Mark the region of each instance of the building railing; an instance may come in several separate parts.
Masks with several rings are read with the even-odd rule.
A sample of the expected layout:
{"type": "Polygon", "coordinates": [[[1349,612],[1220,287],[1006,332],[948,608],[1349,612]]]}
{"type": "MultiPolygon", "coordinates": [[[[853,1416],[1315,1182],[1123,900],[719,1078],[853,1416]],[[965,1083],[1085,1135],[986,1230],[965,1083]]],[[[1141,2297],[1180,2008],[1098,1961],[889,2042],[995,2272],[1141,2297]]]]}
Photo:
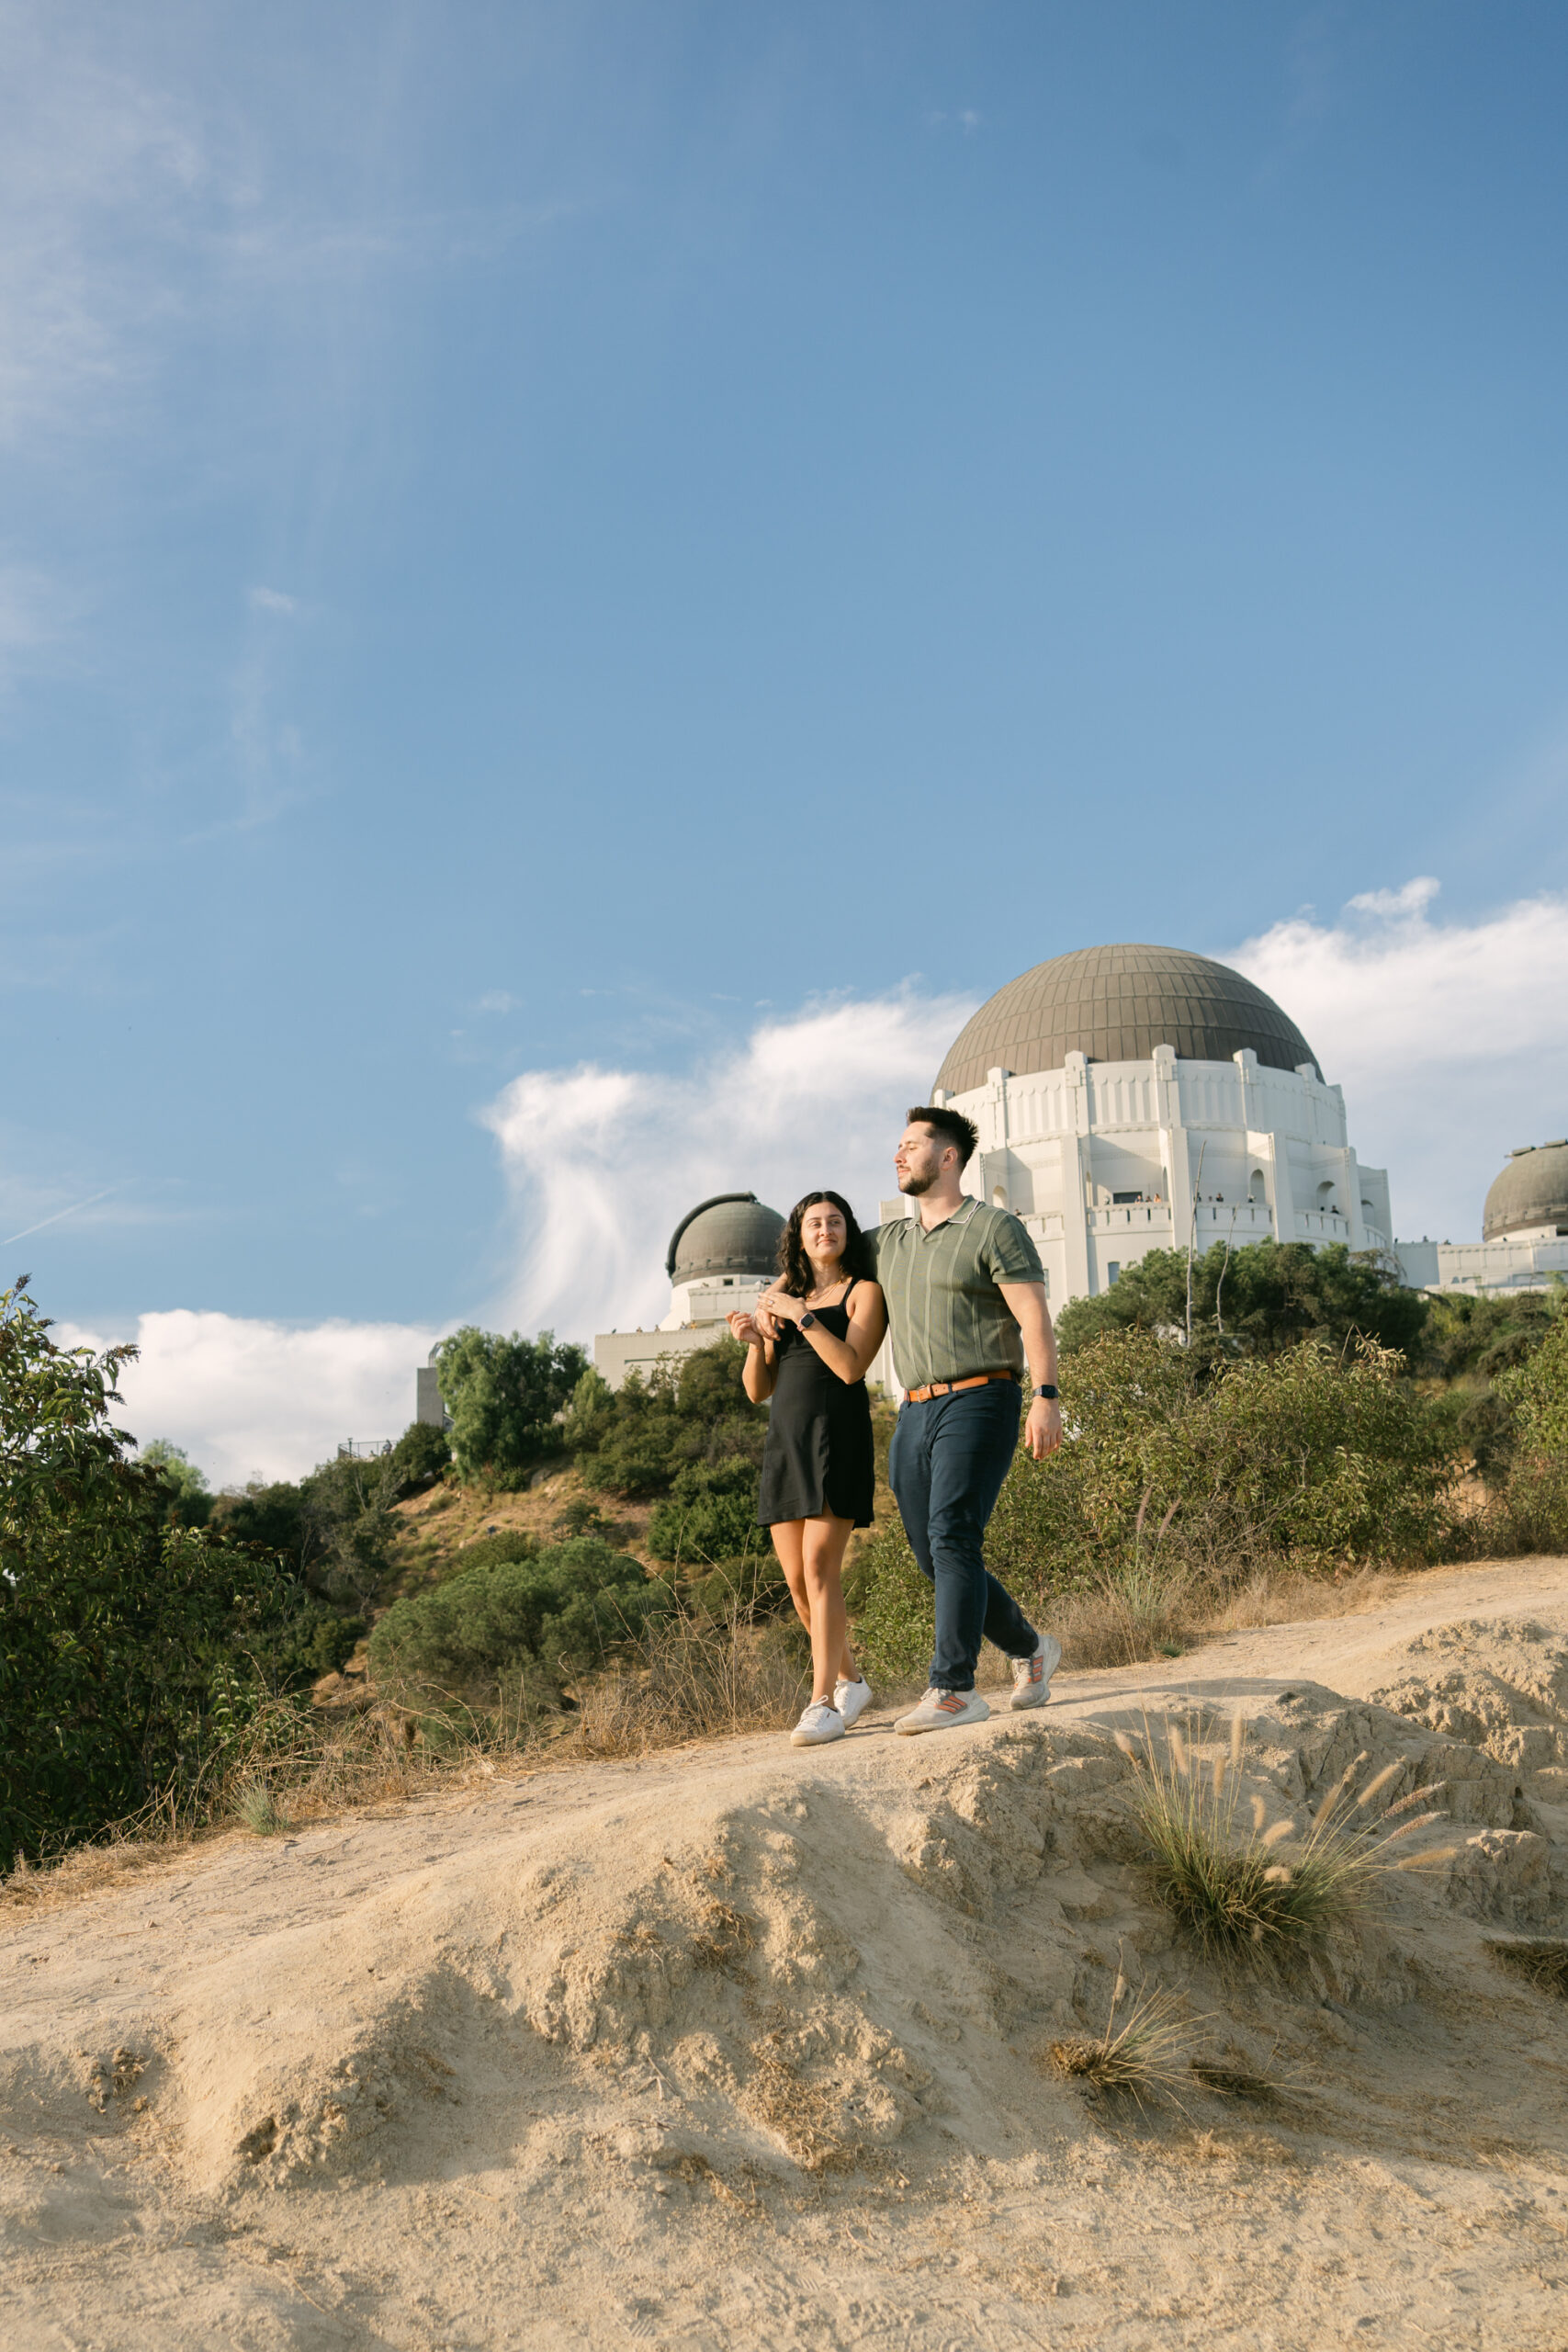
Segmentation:
{"type": "Polygon", "coordinates": [[[372,1441],[348,1441],[341,1442],[337,1448],[337,1459],[372,1459],[384,1456],[393,1452],[397,1441],[390,1439],[372,1441]]]}

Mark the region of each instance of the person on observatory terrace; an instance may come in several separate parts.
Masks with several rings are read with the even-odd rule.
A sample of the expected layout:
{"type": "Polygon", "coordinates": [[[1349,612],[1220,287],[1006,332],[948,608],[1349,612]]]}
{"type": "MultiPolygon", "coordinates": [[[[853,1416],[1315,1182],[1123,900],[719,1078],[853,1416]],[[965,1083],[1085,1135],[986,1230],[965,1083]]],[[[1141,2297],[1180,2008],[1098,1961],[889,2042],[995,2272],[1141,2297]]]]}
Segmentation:
{"type": "MultiPolygon", "coordinates": [[[[897,1377],[906,1393],[890,1448],[888,1476],[916,1560],[935,1590],[935,1643],[928,1690],[895,1727],[909,1736],[987,1719],[991,1709],[974,1689],[981,1641],[989,1638],[1012,1663],[1012,1710],[1043,1705],[1062,1649],[1053,1636],[1038,1634],[984,1563],[983,1535],[1018,1444],[1021,1374],[1026,1363],[1033,1388],[1023,1439],[1036,1462],[1057,1450],[1062,1434],[1055,1344],[1042,1261],[1018,1217],[964,1193],[960,1179],[979,1141],[975,1124],[952,1107],[911,1108],[895,1158],[899,1190],[917,1203],[917,1215],[889,1222],[864,1237],[886,1302],[897,1377]]],[[[771,1319],[760,1306],[756,1324],[766,1332],[771,1319]]]]}

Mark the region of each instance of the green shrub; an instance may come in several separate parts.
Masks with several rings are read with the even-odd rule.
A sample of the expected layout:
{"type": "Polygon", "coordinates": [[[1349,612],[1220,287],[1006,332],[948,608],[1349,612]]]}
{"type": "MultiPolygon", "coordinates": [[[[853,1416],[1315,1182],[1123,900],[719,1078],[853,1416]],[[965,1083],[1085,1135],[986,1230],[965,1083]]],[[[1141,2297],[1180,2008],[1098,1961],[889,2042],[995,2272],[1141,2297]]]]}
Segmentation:
{"type": "Polygon", "coordinates": [[[1448,1499],[1455,1470],[1451,1439],[1429,1406],[1401,1379],[1399,1360],[1366,1340],[1343,1363],[1320,1340],[1308,1340],[1277,1356],[1242,1359],[1203,1382],[1192,1377],[1181,1350],[1135,1331],[1095,1340],[1063,1365],[1066,1442],[1056,1454],[1038,1465],[1021,1453],[1009,1476],[987,1536],[987,1555],[996,1572],[1026,1595],[1088,1587],[1102,1575],[1145,1563],[1162,1525],[1171,1558],[1221,1577],[1281,1555],[1306,1571],[1324,1571],[1351,1560],[1405,1561],[1435,1555],[1450,1525],[1448,1499]]]}
{"type": "Polygon", "coordinates": [[[874,1527],[859,1538],[846,1573],[845,1589],[858,1658],[874,1687],[919,1679],[928,1668],[934,1638],[932,1589],[917,1564],[900,1521],[897,1519],[874,1527]]]}
{"type": "Polygon", "coordinates": [[[745,1351],[728,1334],[716,1344],[655,1371],[646,1381],[634,1374],[613,1396],[601,1381],[595,1391],[581,1383],[567,1416],[567,1427],[589,1431],[594,1442],[577,1455],[577,1467],[586,1482],[596,1489],[637,1500],[668,1495],[683,1466],[741,1460],[759,1465],[767,1427],[767,1411],[746,1398],[741,1380],[745,1351]]]}
{"type": "MultiPolygon", "coordinates": [[[[1053,1595],[1194,1577],[1220,1589],[1275,1561],[1319,1574],[1351,1560],[1398,1562],[1438,1556],[1450,1534],[1455,1443],[1442,1416],[1401,1379],[1399,1360],[1366,1340],[1343,1363],[1322,1340],[1229,1363],[1202,1377],[1182,1350],[1142,1330],[1101,1334],[1063,1362],[1061,1379],[1066,1440],[1056,1453],[1039,1464],[1019,1453],[987,1532],[987,1562],[1028,1610],[1044,1610],[1053,1595]]],[[[860,1544],[851,1579],[856,1637],[885,1676],[912,1674],[931,1638],[931,1598],[899,1528],[885,1527],[860,1544]]]]}
{"type": "Polygon", "coordinates": [[[1526,1361],[1501,1374],[1495,1385],[1513,1414],[1522,1448],[1539,1456],[1568,1455],[1568,1313],[1559,1311],[1544,1337],[1526,1361]]]}
{"type": "Polygon", "coordinates": [[[462,1569],[438,1587],[397,1601],[378,1621],[370,1637],[369,1660],[378,1679],[461,1690],[478,1690],[520,1669],[557,1682],[598,1662],[669,1604],[668,1587],[649,1577],[637,1562],[593,1537],[582,1537],[522,1559],[502,1559],[462,1569]]]}
{"type": "Polygon", "coordinates": [[[688,1464],[676,1473],[667,1498],[656,1505],[649,1522],[647,1544],[654,1558],[681,1566],[716,1563],[744,1556],[767,1545],[767,1537],[757,1522],[759,1479],[757,1467],[746,1458],[731,1457],[715,1464],[688,1464]]]}
{"type": "Polygon", "coordinates": [[[481,1537],[461,1547],[445,1566],[443,1581],[473,1569],[537,1559],[544,1547],[540,1536],[528,1531],[513,1528],[481,1537]]]}

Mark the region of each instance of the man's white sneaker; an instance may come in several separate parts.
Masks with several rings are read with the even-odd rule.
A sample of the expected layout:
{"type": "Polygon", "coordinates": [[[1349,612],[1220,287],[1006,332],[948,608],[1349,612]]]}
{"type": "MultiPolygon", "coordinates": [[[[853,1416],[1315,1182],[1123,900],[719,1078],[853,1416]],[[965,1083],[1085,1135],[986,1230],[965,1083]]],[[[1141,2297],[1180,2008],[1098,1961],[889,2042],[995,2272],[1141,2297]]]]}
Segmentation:
{"type": "Polygon", "coordinates": [[[1013,1687],[1010,1703],[1012,1710],[1021,1711],[1044,1705],[1048,1702],[1051,1679],[1061,1659],[1061,1645],[1053,1637],[1042,1634],[1032,1656],[1011,1660],[1013,1687]]]}
{"type": "Polygon", "coordinates": [[[834,1703],[842,1716],[846,1729],[852,1725],[873,1702],[873,1692],[863,1677],[852,1682],[840,1678],[835,1684],[834,1703]]]}
{"type": "Polygon", "coordinates": [[[838,1708],[824,1701],[813,1701],[806,1709],[790,1736],[792,1747],[804,1747],[820,1744],[843,1738],[846,1720],[838,1708]]]}
{"type": "Polygon", "coordinates": [[[896,1721],[896,1731],[902,1735],[914,1735],[982,1722],[989,1717],[989,1705],[974,1691],[964,1692],[931,1687],[915,1708],[896,1721]]]}

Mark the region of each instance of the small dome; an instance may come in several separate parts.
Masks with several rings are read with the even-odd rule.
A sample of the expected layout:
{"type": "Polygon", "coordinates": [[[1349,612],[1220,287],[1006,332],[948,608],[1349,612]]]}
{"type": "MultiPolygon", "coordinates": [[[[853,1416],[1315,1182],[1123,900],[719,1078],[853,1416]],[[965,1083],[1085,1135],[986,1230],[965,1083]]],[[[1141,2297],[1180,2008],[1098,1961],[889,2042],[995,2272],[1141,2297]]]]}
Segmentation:
{"type": "Polygon", "coordinates": [[[752,1276],[772,1274],[776,1269],[778,1244],[786,1220],[750,1192],[714,1196],[693,1208],[675,1228],[666,1255],[666,1272],[674,1285],[713,1276],[752,1276]]]}
{"type": "Polygon", "coordinates": [[[1483,1239],[1491,1240],[1517,1231],[1549,1226],[1568,1231],[1568,1141],[1558,1140],[1515,1153],[1487,1192],[1483,1213],[1483,1239]]]}
{"type": "Polygon", "coordinates": [[[1303,1036],[1277,1004],[1252,982],[1223,964],[1187,951],[1145,944],[1111,944],[1063,955],[1037,966],[998,990],[970,1020],[948,1053],[936,1080],[937,1087],[960,1094],[985,1082],[988,1069],[999,1066],[1021,1075],[1063,1068],[1068,1051],[1080,1051],[1092,1061],[1146,1060],[1157,1045],[1169,1045],[1181,1059],[1223,1061],[1249,1047],[1263,1066],[1289,1070],[1317,1060],[1303,1036]]]}

